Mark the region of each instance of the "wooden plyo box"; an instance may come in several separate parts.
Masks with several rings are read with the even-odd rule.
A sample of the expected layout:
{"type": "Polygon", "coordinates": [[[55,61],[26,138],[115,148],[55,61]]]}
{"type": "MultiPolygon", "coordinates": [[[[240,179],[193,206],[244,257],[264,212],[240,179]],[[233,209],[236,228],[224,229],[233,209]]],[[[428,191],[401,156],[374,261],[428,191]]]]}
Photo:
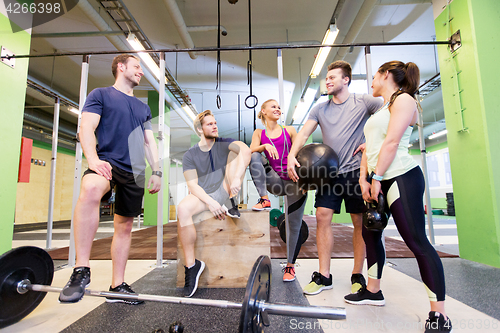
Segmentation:
{"type": "MultiPolygon", "coordinates": [[[[195,253],[196,259],[204,261],[206,265],[205,269],[199,280],[199,287],[212,288],[245,288],[254,263],[260,255],[270,255],[270,234],[269,215],[268,211],[257,212],[250,210],[240,210],[241,219],[233,219],[227,216],[225,220],[216,220],[210,211],[201,212],[193,218],[197,234],[197,238],[195,246],[195,253]]],[[[184,287],[184,259],[181,244],[178,240],[177,253],[177,287],[184,287]]]]}

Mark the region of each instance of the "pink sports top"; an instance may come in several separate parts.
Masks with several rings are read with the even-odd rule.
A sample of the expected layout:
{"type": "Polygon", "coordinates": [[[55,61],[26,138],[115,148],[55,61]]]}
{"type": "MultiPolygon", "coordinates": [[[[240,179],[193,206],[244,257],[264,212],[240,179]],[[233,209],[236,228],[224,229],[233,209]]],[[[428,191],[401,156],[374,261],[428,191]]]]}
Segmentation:
{"type": "Polygon", "coordinates": [[[287,158],[292,144],[290,134],[282,127],[282,134],[278,138],[272,139],[268,138],[264,129],[261,134],[261,144],[269,144],[273,145],[276,149],[280,158],[276,159],[271,158],[267,150],[264,150],[265,155],[267,158],[272,168],[282,179],[286,180],[290,180],[287,173],[287,158]],[[284,140],[286,135],[286,141],[284,140]]]}

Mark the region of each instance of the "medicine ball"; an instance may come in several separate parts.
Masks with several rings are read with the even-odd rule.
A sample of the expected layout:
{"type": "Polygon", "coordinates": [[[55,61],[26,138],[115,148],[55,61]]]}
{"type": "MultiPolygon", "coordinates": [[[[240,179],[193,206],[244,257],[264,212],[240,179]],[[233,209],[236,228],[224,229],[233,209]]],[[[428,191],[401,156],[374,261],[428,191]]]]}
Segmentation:
{"type": "Polygon", "coordinates": [[[378,202],[366,203],[367,209],[363,214],[363,224],[368,230],[379,231],[383,230],[387,226],[390,215],[390,211],[385,199],[382,193],[379,193],[378,198],[378,202]]]}
{"type": "MultiPolygon", "coordinates": [[[[285,218],[285,214],[283,214],[279,216],[277,223],[281,239],[282,239],[285,244],[286,242],[286,229],[285,218]]],[[[302,221],[299,238],[301,243],[299,244],[303,244],[308,238],[309,234],[308,225],[302,219],[302,221]]]]}
{"type": "Polygon", "coordinates": [[[330,184],[332,179],[336,177],[339,169],[339,160],[337,155],[332,148],[325,144],[309,144],[300,149],[296,157],[296,158],[301,167],[296,167],[296,172],[299,178],[298,184],[301,189],[310,190],[316,190],[327,184],[330,184]]]}

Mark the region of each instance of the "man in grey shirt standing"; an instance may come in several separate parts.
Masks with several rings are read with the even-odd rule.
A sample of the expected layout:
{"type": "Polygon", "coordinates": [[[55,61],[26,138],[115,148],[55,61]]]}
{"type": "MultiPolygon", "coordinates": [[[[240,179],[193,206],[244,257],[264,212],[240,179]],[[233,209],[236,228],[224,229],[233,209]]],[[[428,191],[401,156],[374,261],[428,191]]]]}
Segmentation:
{"type": "Polygon", "coordinates": [[[199,278],[205,267],[205,262],[195,259],[195,251],[196,231],[193,221],[193,216],[205,210],[210,210],[217,219],[224,219],[226,215],[239,219],[239,214],[233,200],[233,207],[228,211],[224,204],[230,197],[234,197],[240,190],[242,179],[251,157],[251,150],[242,142],[231,139],[218,137],[217,123],[211,111],[207,110],[197,115],[194,121],[195,132],[200,136],[200,142],[191,147],[183,156],[183,172],[190,193],[178,204],[178,234],[184,254],[185,262],[185,283],[184,292],[186,297],[191,297],[197,289],[199,278]]]}
{"type": "Polygon", "coordinates": [[[308,119],[296,137],[294,141],[288,157],[288,173],[290,178],[296,182],[299,178],[294,168],[299,165],[296,159],[297,153],[319,124],[322,132],[323,143],[331,147],[337,154],[339,158],[339,171],[333,185],[327,185],[317,191],[315,200],[317,227],[317,233],[316,237],[319,261],[319,272],[313,272],[312,280],[304,289],[304,293],[308,295],[314,295],[319,293],[323,290],[332,288],[332,276],[330,272],[331,253],[333,249],[333,232],[331,226],[333,213],[340,214],[342,200],[345,202],[346,212],[350,213],[354,229],[353,235],[354,263],[351,279],[351,292],[354,293],[367,286],[362,271],[366,251],[362,235],[362,214],[364,205],[359,184],[359,171],[362,154],[359,153],[365,140],[363,130],[366,120],[382,106],[383,101],[366,94],[357,95],[349,93],[348,87],[351,81],[351,65],[344,61],[336,61],[328,66],[326,81],[328,93],[331,97],[329,101],[318,105],[312,109],[308,119]]]}

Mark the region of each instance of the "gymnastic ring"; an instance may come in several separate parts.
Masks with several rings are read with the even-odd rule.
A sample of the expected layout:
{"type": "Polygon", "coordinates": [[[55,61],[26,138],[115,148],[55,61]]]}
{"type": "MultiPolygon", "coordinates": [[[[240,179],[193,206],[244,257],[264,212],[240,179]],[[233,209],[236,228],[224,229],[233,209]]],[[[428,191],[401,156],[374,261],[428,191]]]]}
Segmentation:
{"type": "Polygon", "coordinates": [[[253,95],[250,95],[246,97],[245,102],[245,106],[250,109],[252,109],[256,107],[258,103],[258,99],[257,96],[253,95]],[[254,98],[255,100],[255,104],[254,102],[253,106],[249,106],[248,103],[249,98],[254,98]]]}
{"type": "Polygon", "coordinates": [[[216,104],[218,109],[221,109],[221,99],[220,95],[217,95],[216,100],[216,104]]]}

